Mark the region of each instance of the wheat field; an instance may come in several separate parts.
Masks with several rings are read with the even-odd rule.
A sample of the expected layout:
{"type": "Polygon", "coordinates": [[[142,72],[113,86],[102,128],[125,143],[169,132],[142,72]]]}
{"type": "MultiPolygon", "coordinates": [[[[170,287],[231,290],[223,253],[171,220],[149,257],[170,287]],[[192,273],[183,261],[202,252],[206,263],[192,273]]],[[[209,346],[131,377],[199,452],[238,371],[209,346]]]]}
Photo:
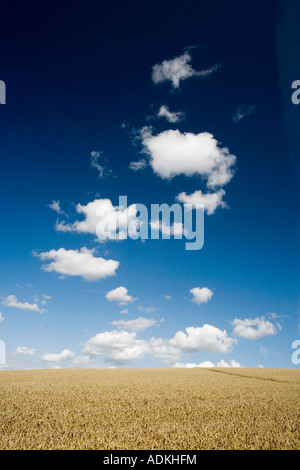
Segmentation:
{"type": "Polygon", "coordinates": [[[257,449],[300,449],[299,417],[300,371],[282,369],[171,369],[68,370],[6,371],[0,372],[0,449],[71,449],[140,450],[257,449]]]}

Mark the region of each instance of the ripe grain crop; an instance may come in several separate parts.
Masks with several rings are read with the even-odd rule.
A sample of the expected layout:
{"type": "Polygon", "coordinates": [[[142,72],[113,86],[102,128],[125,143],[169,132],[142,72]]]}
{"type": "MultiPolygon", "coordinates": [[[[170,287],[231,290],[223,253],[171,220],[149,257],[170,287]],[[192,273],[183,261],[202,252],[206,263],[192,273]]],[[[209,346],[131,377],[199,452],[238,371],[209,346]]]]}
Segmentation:
{"type": "Polygon", "coordinates": [[[152,450],[241,449],[300,449],[299,414],[300,370],[257,369],[169,369],[71,370],[1,371],[0,376],[0,449],[85,449],[128,450],[143,449],[152,450]]]}

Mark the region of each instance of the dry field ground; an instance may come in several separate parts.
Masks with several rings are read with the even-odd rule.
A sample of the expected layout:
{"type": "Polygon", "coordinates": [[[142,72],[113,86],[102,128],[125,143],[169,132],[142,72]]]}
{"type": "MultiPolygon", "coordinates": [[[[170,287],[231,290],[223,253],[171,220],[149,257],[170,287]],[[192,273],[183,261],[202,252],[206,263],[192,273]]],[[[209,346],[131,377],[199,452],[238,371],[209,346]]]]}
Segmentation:
{"type": "Polygon", "coordinates": [[[299,422],[300,370],[259,369],[145,369],[141,370],[64,370],[12,371],[0,372],[0,449],[82,449],[131,450],[138,449],[157,450],[170,449],[174,450],[217,449],[300,449],[300,439],[299,422]]]}

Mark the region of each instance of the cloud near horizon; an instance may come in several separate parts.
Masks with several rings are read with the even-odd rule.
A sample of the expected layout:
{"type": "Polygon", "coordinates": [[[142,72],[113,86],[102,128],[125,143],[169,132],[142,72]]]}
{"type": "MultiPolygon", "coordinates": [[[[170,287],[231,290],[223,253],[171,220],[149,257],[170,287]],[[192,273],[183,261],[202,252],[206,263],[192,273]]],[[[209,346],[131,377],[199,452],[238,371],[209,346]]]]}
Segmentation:
{"type": "MultiPolygon", "coordinates": [[[[83,354],[88,354],[94,356],[103,355],[106,362],[115,365],[129,364],[149,354],[163,363],[168,364],[174,364],[179,361],[182,354],[187,353],[191,354],[203,352],[219,354],[223,354],[231,352],[233,347],[237,340],[228,336],[226,330],[222,331],[214,326],[205,324],[201,327],[187,327],[184,332],[179,330],[172,339],[165,339],[152,337],[150,340],[141,340],[137,339],[136,334],[137,329],[130,332],[126,330],[137,326],[137,319],[126,322],[121,321],[113,322],[114,326],[125,327],[120,331],[114,330],[100,333],[89,339],[84,346],[83,354]]],[[[150,319],[152,326],[155,324],[155,319],[150,319]]],[[[146,327],[150,327],[149,323],[146,327]]]]}

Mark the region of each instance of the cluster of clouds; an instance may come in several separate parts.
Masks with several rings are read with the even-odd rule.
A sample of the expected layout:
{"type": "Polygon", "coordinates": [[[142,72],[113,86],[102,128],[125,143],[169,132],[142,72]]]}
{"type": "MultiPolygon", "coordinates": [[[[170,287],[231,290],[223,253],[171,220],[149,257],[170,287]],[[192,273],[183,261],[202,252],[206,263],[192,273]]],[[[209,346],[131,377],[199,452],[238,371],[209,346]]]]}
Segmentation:
{"type": "Polygon", "coordinates": [[[83,353],[94,356],[103,355],[107,363],[115,365],[123,365],[133,361],[139,360],[147,354],[150,354],[157,359],[164,363],[170,364],[177,362],[183,352],[188,353],[198,353],[202,352],[222,354],[231,351],[236,339],[230,338],[225,330],[223,331],[211,325],[204,325],[201,327],[189,327],[182,331],[178,331],[173,338],[167,340],[152,337],[150,340],[142,340],[137,338],[137,331],[141,331],[156,324],[156,320],[140,317],[139,319],[113,322],[114,326],[121,327],[121,330],[106,331],[98,334],[88,340],[84,347],[83,353]]]}
{"type": "MultiPolygon", "coordinates": [[[[155,315],[150,318],[141,316],[127,320],[116,320],[109,322],[115,329],[98,333],[86,341],[80,354],[66,348],[57,353],[45,353],[40,357],[43,362],[60,367],[60,364],[68,362],[72,367],[97,367],[95,361],[98,356],[102,356],[109,368],[129,364],[150,355],[165,364],[175,367],[193,368],[198,367],[241,367],[235,360],[226,361],[222,358],[215,364],[209,360],[200,363],[190,362],[182,362],[182,355],[205,354],[224,355],[232,352],[239,339],[254,340],[277,334],[282,329],[278,322],[274,323],[264,317],[240,319],[234,319],[231,323],[233,330],[231,336],[226,331],[209,324],[188,327],[175,333],[172,337],[167,339],[152,337],[146,340],[138,338],[137,334],[160,324],[155,315]]],[[[207,188],[189,194],[182,192],[175,196],[175,200],[183,204],[191,204],[194,208],[199,204],[204,204],[207,215],[213,215],[218,208],[226,208],[224,187],[230,182],[235,173],[237,158],[209,132],[181,132],[177,129],[168,129],[156,134],[151,126],[145,126],[138,131],[138,138],[142,147],[142,158],[138,161],[130,162],[130,169],[136,172],[150,166],[154,174],[164,180],[170,180],[179,176],[199,178],[207,188]]],[[[65,232],[96,235],[114,239],[117,232],[119,241],[126,238],[128,223],[137,223],[137,204],[126,207],[114,206],[109,199],[96,199],[84,205],[77,203],[76,212],[84,218],[71,223],[64,221],[57,221],[55,227],[58,232],[65,232]],[[108,237],[107,227],[112,229],[108,237]],[[103,223],[99,225],[99,216],[103,223]]],[[[96,281],[115,275],[119,265],[118,261],[97,256],[96,250],[83,247],[79,249],[68,249],[62,248],[32,253],[43,262],[42,269],[47,272],[56,272],[62,279],[66,276],[79,276],[88,281],[96,281]]],[[[192,58],[190,50],[186,50],[181,55],[154,65],[152,69],[152,82],[157,85],[170,83],[173,90],[179,89],[182,82],[193,77],[206,78],[215,73],[222,65],[216,64],[204,70],[196,70],[191,66],[192,58]]],[[[46,310],[42,307],[51,297],[46,295],[31,302],[18,300],[17,295],[9,295],[0,302],[5,306],[40,313],[46,310]]],[[[105,298],[110,302],[115,302],[121,307],[126,307],[136,301],[138,297],[133,297],[123,285],[106,292],[105,298]]],[[[97,171],[100,178],[112,175],[112,171],[107,168],[103,152],[93,151],[90,156],[90,165],[97,171]]],[[[177,124],[185,119],[185,113],[181,111],[171,111],[167,105],[161,105],[155,116],[156,119],[164,119],[171,124],[177,124]]],[[[215,293],[207,287],[195,287],[190,290],[192,302],[199,306],[209,302],[215,293]]],[[[175,222],[172,227],[167,227],[158,221],[152,223],[152,228],[169,235],[182,235],[183,225],[175,222]]],[[[239,122],[254,111],[254,107],[249,106],[238,108],[232,117],[235,123],[239,122]]],[[[36,356],[36,349],[18,345],[14,353],[18,356],[36,356]]],[[[63,210],[58,200],[54,200],[47,206],[59,215],[69,217],[63,210]]],[[[147,314],[152,314],[156,308],[139,306],[138,309],[147,314]]],[[[120,313],[127,314],[129,308],[124,308],[120,313]]],[[[165,295],[165,300],[171,300],[171,295],[165,295]]],[[[0,312],[0,323],[4,320],[0,312]]]]}
{"type": "MultiPolygon", "coordinates": [[[[110,322],[116,329],[99,333],[87,340],[80,354],[66,348],[58,353],[47,353],[41,356],[41,361],[55,365],[68,361],[72,367],[92,366],[97,367],[96,358],[101,355],[109,367],[123,366],[141,360],[148,354],[162,363],[174,367],[183,367],[187,368],[202,367],[242,367],[239,363],[232,359],[227,362],[222,358],[216,364],[210,361],[206,361],[199,363],[181,361],[183,355],[189,357],[195,354],[201,354],[225,355],[232,352],[239,338],[251,340],[256,340],[266,336],[275,335],[281,328],[279,324],[275,325],[263,317],[252,319],[236,319],[232,322],[233,330],[230,336],[227,331],[208,324],[196,327],[192,326],[176,332],[173,337],[167,339],[152,337],[147,340],[138,338],[137,333],[158,325],[158,321],[154,318],[139,317],[131,320],[117,320],[110,322]]],[[[19,346],[15,351],[15,354],[26,356],[33,356],[37,350],[19,346]]]]}
{"type": "MultiPolygon", "coordinates": [[[[212,133],[206,132],[195,133],[189,132],[182,133],[177,129],[169,129],[154,135],[152,127],[146,126],[139,130],[139,135],[142,145],[142,152],[145,156],[138,161],[130,163],[130,168],[135,171],[143,170],[148,164],[157,176],[169,180],[177,176],[182,175],[189,177],[199,177],[206,182],[206,192],[199,190],[191,194],[181,193],[176,196],[176,200],[184,204],[204,204],[204,208],[208,215],[214,214],[217,208],[224,208],[228,206],[223,200],[226,192],[221,188],[228,184],[234,175],[236,163],[236,156],[231,153],[227,147],[222,147],[212,133]]],[[[205,70],[197,71],[191,66],[192,56],[189,48],[181,55],[172,59],[156,64],[152,69],[152,79],[155,84],[171,83],[173,89],[179,89],[181,82],[192,77],[208,77],[217,71],[221,65],[217,63],[205,70]]],[[[184,119],[184,113],[180,111],[172,112],[167,105],[162,105],[157,113],[156,118],[164,118],[172,124],[177,123],[184,119]]],[[[254,110],[241,108],[235,113],[236,119],[241,119],[254,110]]]]}

